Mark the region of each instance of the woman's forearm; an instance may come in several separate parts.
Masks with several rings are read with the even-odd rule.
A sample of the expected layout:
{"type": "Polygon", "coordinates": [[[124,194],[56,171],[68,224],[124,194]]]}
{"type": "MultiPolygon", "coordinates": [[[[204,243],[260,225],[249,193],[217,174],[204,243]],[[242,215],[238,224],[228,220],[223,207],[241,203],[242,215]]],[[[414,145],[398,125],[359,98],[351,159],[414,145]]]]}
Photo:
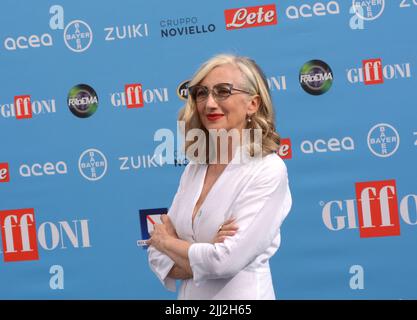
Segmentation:
{"type": "Polygon", "coordinates": [[[163,241],[161,249],[164,253],[170,257],[181,270],[192,277],[192,271],[188,257],[188,250],[191,244],[186,241],[170,237],[163,241]]]}
{"type": "Polygon", "coordinates": [[[187,271],[175,264],[172,268],[168,274],[168,277],[175,279],[186,280],[184,279],[189,279],[193,277],[193,274],[187,271]]]}

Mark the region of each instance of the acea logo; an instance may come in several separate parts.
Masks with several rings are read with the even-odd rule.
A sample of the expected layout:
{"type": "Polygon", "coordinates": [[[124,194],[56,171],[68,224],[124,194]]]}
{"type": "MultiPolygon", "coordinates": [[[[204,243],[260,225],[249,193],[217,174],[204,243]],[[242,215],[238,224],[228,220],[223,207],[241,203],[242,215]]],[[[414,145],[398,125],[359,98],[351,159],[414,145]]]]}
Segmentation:
{"type": "Polygon", "coordinates": [[[23,177],[36,177],[43,176],[60,175],[64,175],[68,173],[67,164],[63,161],[59,161],[55,163],[49,162],[42,164],[38,163],[30,164],[22,164],[19,168],[19,174],[23,177]]]}
{"type": "Polygon", "coordinates": [[[300,70],[299,78],[301,87],[308,93],[312,95],[320,95],[325,93],[329,90],[332,85],[333,79],[333,74],[328,64],[320,60],[310,60],[304,64],[300,70]]]}
{"type": "Polygon", "coordinates": [[[417,211],[417,195],[413,194],[405,195],[400,201],[398,207],[396,180],[385,180],[383,181],[373,181],[359,182],[355,183],[355,187],[356,199],[340,200],[334,200],[326,202],[321,201],[322,211],[322,218],[325,226],[332,231],[340,231],[344,229],[357,229],[359,223],[359,230],[360,238],[395,236],[400,235],[400,216],[407,225],[417,225],[417,211]],[[357,216],[355,210],[355,203],[357,207],[357,216]]]}
{"type": "Polygon", "coordinates": [[[188,85],[190,81],[191,80],[186,80],[182,82],[181,82],[177,88],[177,94],[180,99],[186,101],[188,98],[188,85]]]}
{"type": "Polygon", "coordinates": [[[78,84],[72,88],[69,92],[67,99],[67,103],[70,110],[74,115],[80,118],[85,118],[89,117],[95,113],[97,109],[98,105],[98,96],[93,88],[85,84],[78,84]]]}
{"type": "Polygon", "coordinates": [[[356,15],[360,18],[364,20],[371,21],[376,19],[381,16],[384,10],[385,5],[385,1],[383,0],[373,0],[369,1],[359,0],[353,0],[352,3],[352,8],[353,8],[356,15]]]}
{"type": "Polygon", "coordinates": [[[96,149],[88,149],[83,152],[80,157],[78,164],[79,170],[82,176],[86,179],[90,181],[96,181],[101,179],[105,174],[107,170],[107,160],[104,154],[100,151],[96,149]]]}
{"type": "Polygon", "coordinates": [[[40,36],[34,34],[29,36],[24,36],[22,35],[15,38],[13,37],[7,37],[4,42],[5,49],[12,51],[19,49],[38,48],[43,46],[47,47],[53,45],[53,41],[51,35],[47,33],[45,33],[40,36]]]}
{"type": "Polygon", "coordinates": [[[331,14],[335,15],[340,13],[340,7],[338,1],[330,1],[326,3],[318,2],[313,3],[315,4],[309,4],[305,3],[298,7],[294,5],[289,6],[286,10],[286,14],[289,19],[309,18],[315,16],[326,16],[327,14],[331,14]]]}
{"type": "Polygon", "coordinates": [[[92,31],[90,27],[86,22],[79,20],[74,20],[67,25],[64,30],[64,41],[66,45],[71,51],[79,53],[84,51],[88,49],[91,44],[93,39],[93,35],[92,31]]]}
{"type": "Polygon", "coordinates": [[[367,138],[368,147],[372,153],[376,156],[381,157],[389,157],[394,154],[397,150],[399,146],[400,142],[400,137],[396,129],[392,126],[383,122],[372,127],[369,132],[367,138]]]}
{"type": "Polygon", "coordinates": [[[306,154],[321,153],[330,152],[351,151],[355,150],[355,146],[353,138],[348,136],[340,139],[333,137],[329,139],[319,139],[311,141],[307,140],[302,141],[301,146],[301,151],[306,154]]]}

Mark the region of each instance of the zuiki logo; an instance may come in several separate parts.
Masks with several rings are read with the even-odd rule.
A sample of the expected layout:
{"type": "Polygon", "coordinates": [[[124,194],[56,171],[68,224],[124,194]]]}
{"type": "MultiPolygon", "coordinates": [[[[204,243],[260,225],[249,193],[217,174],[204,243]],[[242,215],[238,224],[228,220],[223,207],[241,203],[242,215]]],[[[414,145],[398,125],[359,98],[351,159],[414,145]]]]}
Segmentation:
{"type": "Polygon", "coordinates": [[[5,182],[9,182],[10,180],[9,167],[8,163],[0,163],[0,183],[5,182]]]}
{"type": "Polygon", "coordinates": [[[277,17],[276,7],[274,3],[269,5],[263,5],[259,6],[249,7],[230,9],[225,10],[224,12],[226,28],[227,30],[231,30],[238,29],[272,25],[276,25],[278,20],[277,17]]]}
{"type": "Polygon", "coordinates": [[[74,20],[67,24],[64,30],[64,41],[68,49],[74,52],[79,53],[84,51],[88,49],[91,44],[93,39],[93,35],[92,31],[90,27],[86,22],[79,20],[74,20]]]}
{"type": "Polygon", "coordinates": [[[186,80],[182,82],[181,82],[177,88],[177,93],[178,97],[182,100],[187,100],[188,98],[188,85],[190,81],[191,80],[186,80]]]}
{"type": "Polygon", "coordinates": [[[125,85],[124,92],[118,92],[110,94],[110,99],[113,106],[116,107],[126,106],[128,108],[140,108],[145,106],[145,104],[169,102],[168,89],[166,88],[161,88],[149,89],[145,87],[141,84],[135,83],[137,84],[129,84],[125,85]]]}
{"type": "Polygon", "coordinates": [[[198,17],[192,16],[194,17],[185,17],[181,18],[165,19],[160,21],[161,33],[161,38],[166,38],[180,36],[199,35],[197,34],[211,33],[216,30],[216,26],[212,23],[205,24],[198,21],[198,17]]]}
{"type": "Polygon", "coordinates": [[[384,10],[385,4],[385,0],[352,0],[352,7],[354,10],[357,16],[364,20],[365,20],[369,21],[374,20],[380,17],[384,10]]]}
{"type": "Polygon", "coordinates": [[[98,107],[98,97],[94,89],[88,85],[84,84],[79,84],[70,89],[68,94],[67,101],[68,106],[71,112],[76,116],[80,118],[86,118],[92,116],[96,111],[98,107]]]}
{"type": "Polygon", "coordinates": [[[376,237],[395,236],[400,235],[400,216],[407,225],[417,225],[417,212],[410,213],[410,210],[417,209],[417,195],[413,194],[409,194],[403,197],[398,207],[396,181],[394,180],[359,182],[355,184],[356,195],[356,199],[342,200],[335,200],[320,203],[323,207],[322,212],[322,217],[324,224],[329,230],[338,231],[345,229],[356,229],[359,227],[360,238],[376,237]],[[357,207],[357,217],[356,219],[355,202],[357,207]]]}
{"type": "Polygon", "coordinates": [[[162,167],[165,163],[161,155],[157,155],[155,154],[151,155],[147,155],[125,156],[121,156],[118,158],[120,166],[120,171],[134,170],[152,168],[162,167]]]}
{"type": "Polygon", "coordinates": [[[280,141],[280,146],[277,152],[278,155],[283,159],[291,159],[292,157],[292,151],[291,142],[290,138],[281,138],[280,141]]]}
{"type": "Polygon", "coordinates": [[[299,79],[301,87],[308,93],[312,95],[320,95],[325,93],[329,90],[332,85],[333,81],[333,73],[331,69],[328,64],[323,61],[319,60],[310,60],[303,65],[300,70],[299,79]]]}
{"type": "Polygon", "coordinates": [[[12,51],[19,49],[38,48],[43,46],[48,47],[53,45],[53,41],[51,35],[47,33],[45,33],[40,36],[36,35],[31,35],[27,37],[25,36],[19,36],[16,38],[11,37],[7,37],[4,41],[4,45],[5,49],[12,51]]]}
{"type": "Polygon", "coordinates": [[[354,83],[363,82],[367,85],[380,84],[384,83],[384,79],[387,80],[391,80],[405,78],[411,78],[411,68],[410,63],[392,64],[387,64],[383,65],[382,59],[378,58],[363,60],[362,62],[363,68],[352,68],[347,70],[347,78],[350,83],[354,83]]]}
{"type": "Polygon", "coordinates": [[[15,117],[17,119],[30,119],[34,116],[41,115],[47,113],[56,113],[56,107],[54,99],[44,100],[32,100],[30,95],[20,95],[14,97],[14,103],[0,104],[0,115],[5,118],[15,117]]]}
{"type": "Polygon", "coordinates": [[[103,153],[96,149],[88,149],[83,152],[80,157],[78,164],[79,170],[82,176],[86,179],[90,181],[96,181],[102,178],[105,174],[107,170],[107,160],[103,153]]]}
{"type": "Polygon", "coordinates": [[[400,137],[396,129],[392,126],[383,122],[372,127],[369,132],[367,138],[368,147],[371,152],[376,156],[385,158],[393,155],[397,150],[399,146],[400,142],[400,137]]]}
{"type": "Polygon", "coordinates": [[[47,221],[40,223],[38,228],[35,219],[34,208],[25,208],[27,209],[5,210],[0,211],[0,231],[2,235],[3,262],[10,262],[34,260],[39,260],[39,247],[48,251],[54,250],[58,248],[66,250],[68,245],[74,248],[87,248],[91,247],[90,240],[88,220],[86,219],[68,221],[62,220],[58,222],[47,221]]]}

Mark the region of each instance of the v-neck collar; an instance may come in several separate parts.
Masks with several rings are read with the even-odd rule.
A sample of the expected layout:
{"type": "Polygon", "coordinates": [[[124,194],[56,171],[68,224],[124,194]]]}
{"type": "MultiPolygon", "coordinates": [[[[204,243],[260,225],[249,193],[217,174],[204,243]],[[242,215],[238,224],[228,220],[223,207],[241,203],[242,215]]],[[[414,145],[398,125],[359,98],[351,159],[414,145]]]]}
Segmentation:
{"type": "Polygon", "coordinates": [[[191,214],[190,218],[191,224],[191,228],[193,235],[195,234],[196,220],[199,219],[202,214],[202,211],[208,199],[215,191],[221,183],[225,176],[227,176],[229,172],[244,164],[240,163],[237,164],[233,162],[237,154],[237,152],[241,153],[244,146],[238,146],[234,155],[231,161],[227,165],[223,171],[220,175],[216,180],[207,194],[204,200],[201,204],[193,220],[193,215],[195,207],[200,196],[203,190],[204,184],[208,169],[208,164],[199,164],[200,176],[198,176],[199,181],[197,190],[198,190],[194,197],[191,210],[191,214]]]}

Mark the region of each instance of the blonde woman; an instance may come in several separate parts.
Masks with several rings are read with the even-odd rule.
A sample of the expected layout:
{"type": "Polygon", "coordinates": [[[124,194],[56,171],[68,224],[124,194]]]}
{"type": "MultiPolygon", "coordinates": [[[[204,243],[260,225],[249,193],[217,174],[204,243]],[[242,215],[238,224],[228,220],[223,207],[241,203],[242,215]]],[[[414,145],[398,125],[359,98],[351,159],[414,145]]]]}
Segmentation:
{"type": "Polygon", "coordinates": [[[256,63],[249,58],[223,54],[213,57],[202,65],[189,83],[189,98],[178,119],[185,122],[186,135],[193,133],[194,138],[185,143],[187,157],[192,160],[183,172],[178,189],[168,214],[162,217],[162,224],[156,225],[149,241],[148,255],[150,267],[168,290],[176,291],[176,279],[182,280],[177,299],[276,299],[268,261],[280,246],[280,227],[290,210],[292,202],[288,181],[286,165],[276,154],[280,139],[275,130],[273,106],[265,77],[256,63]],[[223,140],[219,138],[218,132],[234,133],[223,140]]]}

